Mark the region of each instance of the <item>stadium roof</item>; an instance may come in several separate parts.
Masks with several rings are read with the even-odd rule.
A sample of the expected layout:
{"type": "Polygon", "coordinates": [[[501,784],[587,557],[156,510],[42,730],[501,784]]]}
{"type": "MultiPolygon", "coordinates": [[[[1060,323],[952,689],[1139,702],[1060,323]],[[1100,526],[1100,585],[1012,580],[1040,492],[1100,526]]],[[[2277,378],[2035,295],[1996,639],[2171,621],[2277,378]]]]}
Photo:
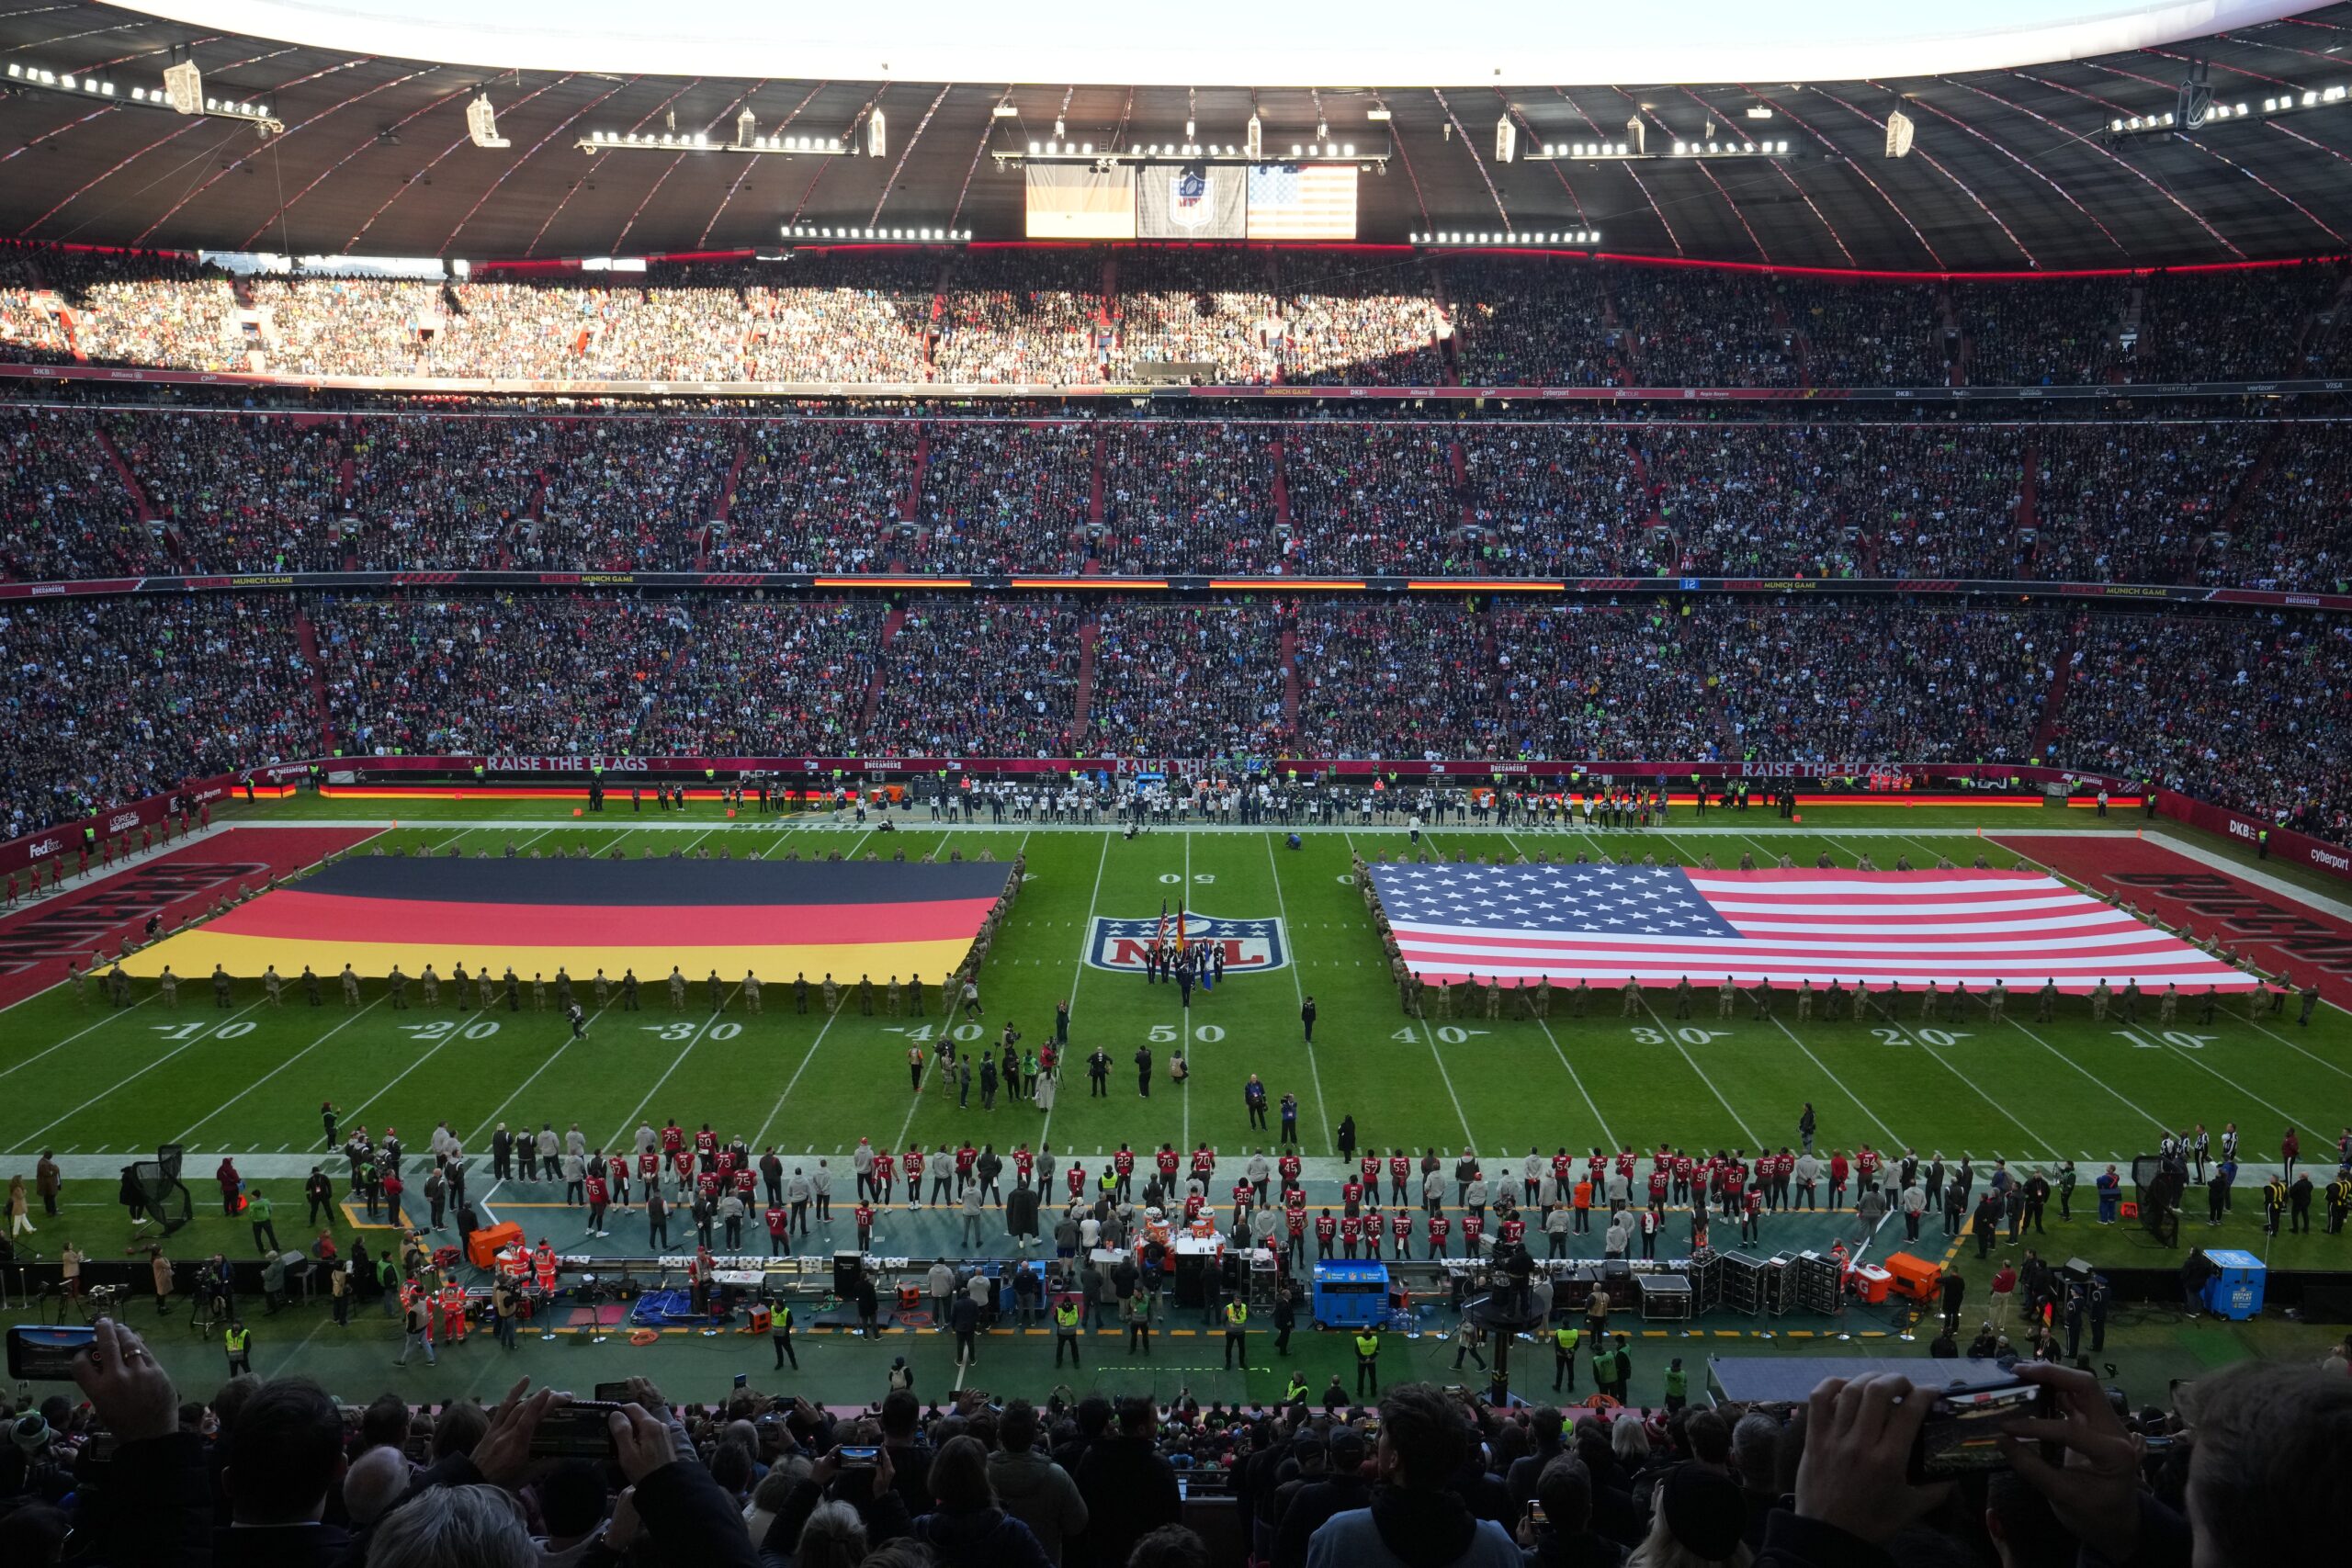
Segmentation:
{"type": "MultiPolygon", "coordinates": [[[[726,74],[652,74],[677,56],[637,51],[638,70],[611,71],[609,7],[583,9],[571,58],[522,53],[545,7],[504,7],[481,65],[266,39],[94,5],[48,5],[0,17],[0,62],[117,85],[115,98],[0,85],[0,234],[84,243],[495,259],[668,254],[775,245],[780,222],[970,229],[982,241],[1022,233],[1023,180],[984,154],[1066,125],[1069,140],[1174,141],[1188,118],[1236,142],[1254,104],[1272,147],[1316,130],[1394,143],[1384,173],[1362,180],[1361,238],[1397,243],[1415,232],[1599,229],[1608,253],[1831,268],[2018,270],[2176,265],[2338,254],[2352,247],[2352,4],[2274,20],[2278,5],[2104,7],[2086,0],[1994,0],[1951,37],[1883,26],[1833,54],[1807,8],[1782,8],[1771,40],[1707,28],[1689,6],[1649,12],[1684,38],[1712,40],[1707,62],[1749,40],[1758,69],[1735,84],[1602,86],[1520,81],[1558,53],[1559,38],[1518,17],[1494,20],[1508,51],[1468,86],[1069,85],[910,78],[918,53],[878,59],[859,77],[745,77],[779,55],[769,28],[707,55],[726,74]],[[1645,131],[1652,152],[1714,127],[1791,144],[1785,159],[1497,162],[1497,119],[1517,124],[1520,149],[1645,131]],[[746,107],[762,134],[850,139],[878,107],[888,121],[884,156],[577,150],[591,130],[732,137],[746,107]],[[284,133],[127,102],[133,84],[153,90],[174,46],[187,44],[209,92],[267,107],[284,133]],[[2192,134],[2109,134],[2111,121],[2168,113],[2192,57],[2211,61],[2215,103],[2250,107],[2192,134]],[[1993,64],[2079,24],[2147,40],[2143,48],[2052,64],[1993,64]],[[1789,85],[1792,51],[1803,58],[1943,71],[1789,85]],[[485,90],[508,148],[471,145],[464,111],[485,90]],[[2188,14],[2245,25],[2188,44],[2162,43],[2188,14]],[[1910,156],[1884,157],[1887,115],[1899,107],[1917,125],[1910,156]]],[[[1128,31],[1181,54],[1214,34],[1220,54],[1294,80],[1317,43],[1188,9],[1128,31]]],[[[410,16],[412,39],[460,14],[453,0],[353,0],[357,14],[311,19],[362,27],[410,16]]],[[[854,61],[859,39],[830,21],[810,26],[805,62],[854,61]]],[[[1657,38],[1602,30],[1592,58],[1647,62],[1657,38]]],[[[261,0],[172,9],[296,18],[302,13],[261,0]]],[[[914,10],[879,6],[872,17],[910,39],[914,10]]],[[[1351,15],[1328,50],[1343,62],[1362,28],[1351,15]]],[[[1030,30],[1002,11],[976,14],[1013,38],[1030,30]]]]}

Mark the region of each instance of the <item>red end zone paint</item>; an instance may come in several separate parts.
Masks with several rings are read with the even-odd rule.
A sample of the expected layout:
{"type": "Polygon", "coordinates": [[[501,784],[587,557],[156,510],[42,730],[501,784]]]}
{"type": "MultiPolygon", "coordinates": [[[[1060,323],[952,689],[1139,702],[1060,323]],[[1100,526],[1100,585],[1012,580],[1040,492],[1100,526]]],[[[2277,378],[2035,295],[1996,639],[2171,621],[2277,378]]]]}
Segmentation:
{"type": "Polygon", "coordinates": [[[374,836],[380,829],[312,829],[238,827],[108,875],[18,907],[0,921],[0,1007],[12,1005],[64,978],[68,959],[82,965],[96,948],[114,956],[127,939],[136,939],[149,916],[160,913],[166,930],[177,919],[187,920],[241,886],[265,884],[273,874],[284,877],[316,863],[329,852],[344,851],[374,836]]]}
{"type": "Polygon", "coordinates": [[[2144,840],[2100,835],[2009,840],[1993,835],[1993,841],[2107,896],[2121,898],[2189,934],[2219,939],[2267,975],[2287,974],[2298,987],[2316,981],[2328,1002],[2352,1008],[2352,925],[2144,840]]]}

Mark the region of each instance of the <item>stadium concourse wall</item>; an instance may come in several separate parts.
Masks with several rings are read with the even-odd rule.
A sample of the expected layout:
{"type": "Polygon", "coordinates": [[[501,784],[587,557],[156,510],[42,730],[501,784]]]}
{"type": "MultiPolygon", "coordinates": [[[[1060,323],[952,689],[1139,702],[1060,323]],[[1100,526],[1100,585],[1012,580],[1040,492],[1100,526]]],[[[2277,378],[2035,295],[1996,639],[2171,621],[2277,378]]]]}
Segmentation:
{"type": "Polygon", "coordinates": [[[2129,383],[1996,387],[1804,387],[1363,386],[1272,383],[1173,386],[1164,383],[1083,383],[885,382],[389,377],[180,370],[90,365],[0,364],[0,380],[390,392],[429,395],[889,400],[1044,399],[1274,400],[1478,402],[1487,400],[1630,402],[1834,402],[1949,403],[2340,395],[2352,391],[2352,378],[2311,378],[2245,381],[2129,383]]]}
{"type": "Polygon", "coordinates": [[[1670,593],[1801,596],[1991,596],[2014,601],[2038,599],[2352,612],[2352,595],[2197,585],[2002,580],[1809,578],[1622,577],[1607,578],[1249,577],[1173,574],[1164,576],[865,573],[843,575],[790,572],[413,570],[198,574],[0,582],[0,600],[148,595],[265,590],[333,592],[565,590],[569,589],[797,593],[850,591],[904,593],[954,591],[1118,593],[1468,593],[1579,596],[1670,593]]]}

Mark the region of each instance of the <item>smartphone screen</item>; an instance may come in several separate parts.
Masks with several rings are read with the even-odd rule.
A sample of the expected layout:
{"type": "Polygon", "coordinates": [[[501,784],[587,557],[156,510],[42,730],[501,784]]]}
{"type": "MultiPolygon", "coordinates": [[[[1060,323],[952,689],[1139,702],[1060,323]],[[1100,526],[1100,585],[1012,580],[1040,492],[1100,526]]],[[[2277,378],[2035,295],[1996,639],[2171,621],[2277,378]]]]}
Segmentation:
{"type": "Polygon", "coordinates": [[[602,1459],[614,1450],[606,1418],[618,1405],[602,1400],[553,1406],[545,1413],[533,1437],[529,1450],[532,1457],[602,1459]]]}
{"type": "Polygon", "coordinates": [[[2021,1383],[1996,1388],[1961,1391],[1941,1394],[1923,1427],[1912,1458],[1911,1473],[1914,1481],[1928,1481],[2007,1469],[2009,1463],[1997,1440],[2016,1421],[2039,1416],[2044,1407],[2044,1392],[2039,1385],[2021,1383]]]}
{"type": "Polygon", "coordinates": [[[879,1451],[878,1447],[869,1446],[844,1446],[838,1450],[841,1461],[844,1468],[873,1468],[877,1462],[879,1451]]]}
{"type": "Polygon", "coordinates": [[[616,1405],[629,1403],[628,1384],[625,1382],[596,1382],[594,1386],[594,1396],[596,1402],[616,1405]]]}
{"type": "Polygon", "coordinates": [[[733,1377],[733,1386],[738,1389],[742,1389],[748,1386],[748,1373],[739,1372],[733,1377]]]}
{"type": "Polygon", "coordinates": [[[23,1381],[72,1382],[74,1359],[96,1343],[94,1326],[23,1325],[9,1327],[6,1337],[7,1366],[9,1376],[23,1381]]]}

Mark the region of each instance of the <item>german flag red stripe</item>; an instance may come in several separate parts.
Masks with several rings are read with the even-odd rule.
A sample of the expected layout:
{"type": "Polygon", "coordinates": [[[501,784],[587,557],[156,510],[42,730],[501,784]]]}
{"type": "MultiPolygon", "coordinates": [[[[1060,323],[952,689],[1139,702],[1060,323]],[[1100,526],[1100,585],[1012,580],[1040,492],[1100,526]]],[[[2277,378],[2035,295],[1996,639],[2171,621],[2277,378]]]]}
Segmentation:
{"type": "Polygon", "coordinates": [[[525,931],[536,946],[644,946],[684,949],[718,939],[731,946],[778,946],[934,941],[970,935],[986,917],[991,899],[970,899],[858,905],[656,905],[584,906],[356,897],[288,889],[237,909],[211,923],[216,933],[308,941],[325,931],[352,942],[429,942],[465,948],[508,943],[525,931]]]}
{"type": "Polygon", "coordinates": [[[511,964],[520,975],[636,971],[648,979],[672,971],[788,980],[795,973],[926,976],[936,984],[959,963],[1010,878],[1011,867],[994,863],[533,860],[369,856],[326,867],[295,887],[277,889],[200,927],[135,953],[125,969],[152,976],[167,964],[182,976],[208,974],[216,964],[240,976],[273,966],[290,977],[307,964],[324,974],[387,975],[396,966],[414,977],[430,963],[446,974],[458,962],[492,971],[511,964]]]}

